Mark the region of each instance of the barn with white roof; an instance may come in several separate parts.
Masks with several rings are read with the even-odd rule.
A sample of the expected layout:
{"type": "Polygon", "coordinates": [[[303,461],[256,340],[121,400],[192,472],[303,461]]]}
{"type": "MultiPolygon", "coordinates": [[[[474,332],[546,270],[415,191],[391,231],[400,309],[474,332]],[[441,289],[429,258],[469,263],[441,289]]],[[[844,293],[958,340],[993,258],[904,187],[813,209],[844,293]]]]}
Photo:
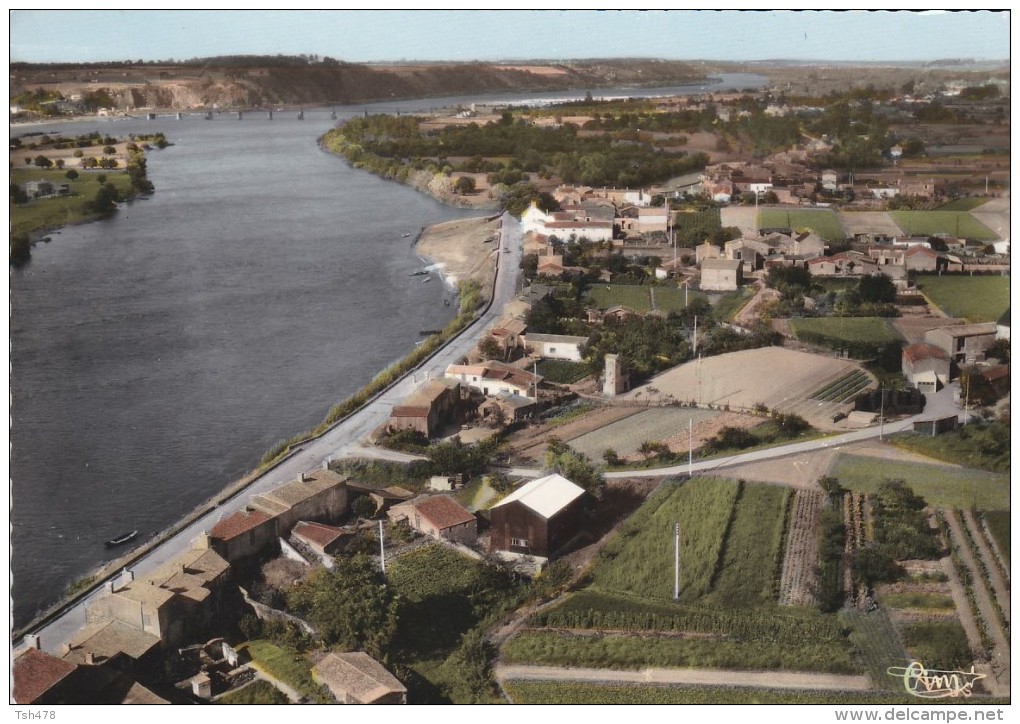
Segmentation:
{"type": "Polygon", "coordinates": [[[585,490],[557,473],[526,483],[490,509],[491,523],[490,549],[547,557],[559,550],[577,534],[580,529],[585,496],[585,490]]]}

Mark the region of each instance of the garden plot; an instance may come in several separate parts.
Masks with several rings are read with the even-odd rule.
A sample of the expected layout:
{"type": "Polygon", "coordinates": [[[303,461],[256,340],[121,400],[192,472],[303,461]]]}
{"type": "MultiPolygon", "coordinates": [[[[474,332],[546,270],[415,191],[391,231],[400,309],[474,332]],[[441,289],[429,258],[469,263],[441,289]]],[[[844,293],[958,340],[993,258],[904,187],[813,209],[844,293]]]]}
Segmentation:
{"type": "Polygon", "coordinates": [[[769,347],[725,354],[687,363],[674,368],[653,378],[650,383],[623,395],[622,399],[695,401],[701,406],[738,410],[750,410],[760,403],[772,410],[797,413],[817,427],[832,428],[831,416],[840,409],[841,404],[807,399],[816,390],[858,369],[855,363],[834,357],[813,354],[776,347],[769,347]]]}
{"type": "Polygon", "coordinates": [[[903,232],[887,212],[851,212],[839,211],[839,217],[846,229],[847,234],[851,237],[861,234],[870,234],[883,235],[891,237],[900,236],[903,232]]]}
{"type": "Polygon", "coordinates": [[[644,441],[663,441],[682,433],[685,440],[692,420],[696,429],[702,423],[707,422],[719,416],[722,412],[692,408],[660,407],[650,408],[635,415],[569,440],[569,446],[595,460],[601,459],[605,449],[611,449],[624,458],[635,456],[644,441]]]}
{"type": "Polygon", "coordinates": [[[723,227],[738,227],[744,236],[752,238],[757,236],[758,232],[758,228],[757,210],[753,207],[728,206],[721,209],[721,223],[723,227]]]}

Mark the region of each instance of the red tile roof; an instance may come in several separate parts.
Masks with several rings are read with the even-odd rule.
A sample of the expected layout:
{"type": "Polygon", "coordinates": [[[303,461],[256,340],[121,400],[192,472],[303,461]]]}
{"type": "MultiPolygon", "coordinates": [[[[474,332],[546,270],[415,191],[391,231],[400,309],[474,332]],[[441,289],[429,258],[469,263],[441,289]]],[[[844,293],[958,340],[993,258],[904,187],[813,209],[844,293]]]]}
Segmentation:
{"type": "Polygon", "coordinates": [[[77,665],[73,664],[34,648],[30,648],[16,658],[14,662],[14,689],[13,694],[15,702],[19,704],[30,704],[36,701],[54,686],[77,669],[77,665]]]}
{"type": "Polygon", "coordinates": [[[345,531],[339,528],[318,523],[312,522],[300,521],[295,526],[293,530],[293,534],[318,545],[324,548],[332,543],[345,534],[345,531]]]}
{"type": "Polygon", "coordinates": [[[475,520],[475,515],[448,496],[431,496],[413,505],[418,514],[432,523],[437,529],[442,530],[454,527],[475,520]]]}
{"type": "Polygon", "coordinates": [[[236,512],[232,515],[219,521],[208,534],[213,538],[226,541],[234,538],[253,529],[270,520],[270,516],[260,511],[245,509],[236,512]]]}
{"type": "Polygon", "coordinates": [[[939,359],[949,362],[949,355],[942,349],[930,344],[922,343],[916,343],[903,348],[902,356],[906,358],[913,364],[925,359],[939,359]]]}

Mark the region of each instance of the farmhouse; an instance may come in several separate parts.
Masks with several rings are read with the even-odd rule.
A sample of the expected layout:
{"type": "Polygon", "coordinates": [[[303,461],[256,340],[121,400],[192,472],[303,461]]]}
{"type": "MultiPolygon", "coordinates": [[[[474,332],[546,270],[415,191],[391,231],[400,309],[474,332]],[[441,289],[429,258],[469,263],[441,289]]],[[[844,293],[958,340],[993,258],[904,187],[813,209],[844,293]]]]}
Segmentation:
{"type": "Polygon", "coordinates": [[[300,521],[293,527],[292,534],[293,538],[320,555],[331,555],[339,549],[346,539],[354,534],[349,531],[336,527],[314,522],[300,521]]]}
{"type": "Polygon", "coordinates": [[[275,540],[277,534],[275,518],[261,511],[248,508],[244,508],[227,517],[220,520],[209,532],[210,547],[230,563],[256,555],[275,540]]]}
{"type": "Polygon", "coordinates": [[[475,365],[451,365],[446,368],[445,377],[462,383],[466,386],[487,396],[494,396],[500,393],[516,394],[524,397],[537,398],[537,386],[542,381],[542,377],[513,366],[497,361],[489,361],[475,365]]]}
{"type": "Polygon", "coordinates": [[[923,393],[934,393],[943,387],[950,379],[950,369],[951,365],[949,355],[940,348],[930,344],[918,343],[904,347],[902,354],[902,371],[908,382],[923,393]]]}
{"type": "Polygon", "coordinates": [[[925,332],[925,342],[941,349],[957,364],[971,363],[983,360],[985,350],[995,341],[997,329],[995,322],[952,326],[932,329],[925,332]]]}
{"type": "Polygon", "coordinates": [[[460,384],[446,379],[429,381],[400,404],[392,408],[388,424],[392,430],[412,429],[430,438],[434,435],[439,427],[456,413],[460,397],[460,384]]]}
{"type": "Polygon", "coordinates": [[[19,704],[52,705],[57,704],[165,704],[169,702],[135,681],[131,676],[112,665],[80,664],[58,658],[33,646],[16,654],[12,668],[13,689],[12,702],[19,704]]]}
{"type": "Polygon", "coordinates": [[[364,652],[354,652],[340,653],[331,652],[311,669],[312,678],[317,683],[327,686],[337,701],[343,704],[406,704],[407,689],[402,683],[374,659],[364,652]]]}
{"type": "Polygon", "coordinates": [[[555,359],[573,361],[581,361],[583,357],[583,351],[589,341],[588,337],[548,334],[528,333],[525,339],[527,347],[531,349],[534,354],[545,359],[555,359]]]}
{"type": "Polygon", "coordinates": [[[474,543],[477,537],[477,521],[474,515],[448,495],[436,495],[432,496],[421,496],[392,507],[388,513],[389,520],[394,523],[406,522],[412,529],[437,539],[452,540],[467,544],[474,543]]]}
{"type": "Polygon", "coordinates": [[[554,553],[574,537],[580,528],[585,492],[582,488],[558,474],[552,474],[525,484],[491,508],[491,549],[547,557],[554,553]]]}
{"type": "Polygon", "coordinates": [[[290,530],[299,520],[320,521],[333,521],[348,511],[347,478],[333,471],[326,469],[320,469],[309,473],[301,473],[297,480],[270,491],[254,496],[251,502],[251,507],[275,518],[277,535],[281,535],[290,530]]]}
{"type": "Polygon", "coordinates": [[[708,291],[730,291],[735,290],[743,283],[742,263],[737,260],[715,259],[706,259],[702,264],[700,289],[708,291]]]}

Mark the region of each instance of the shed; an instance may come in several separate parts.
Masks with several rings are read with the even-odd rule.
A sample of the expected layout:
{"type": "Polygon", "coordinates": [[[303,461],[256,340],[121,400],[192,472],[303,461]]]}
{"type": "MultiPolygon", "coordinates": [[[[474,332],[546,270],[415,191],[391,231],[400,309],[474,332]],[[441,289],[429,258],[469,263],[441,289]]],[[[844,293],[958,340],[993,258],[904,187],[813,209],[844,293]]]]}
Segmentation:
{"type": "Polygon", "coordinates": [[[557,473],[530,482],[519,488],[490,509],[491,529],[490,549],[542,556],[548,556],[561,548],[576,535],[580,528],[585,490],[557,473]]]}
{"type": "Polygon", "coordinates": [[[407,688],[377,661],[364,652],[349,652],[347,653],[330,653],[311,669],[313,681],[328,687],[338,702],[345,704],[407,704],[407,688]]]}

